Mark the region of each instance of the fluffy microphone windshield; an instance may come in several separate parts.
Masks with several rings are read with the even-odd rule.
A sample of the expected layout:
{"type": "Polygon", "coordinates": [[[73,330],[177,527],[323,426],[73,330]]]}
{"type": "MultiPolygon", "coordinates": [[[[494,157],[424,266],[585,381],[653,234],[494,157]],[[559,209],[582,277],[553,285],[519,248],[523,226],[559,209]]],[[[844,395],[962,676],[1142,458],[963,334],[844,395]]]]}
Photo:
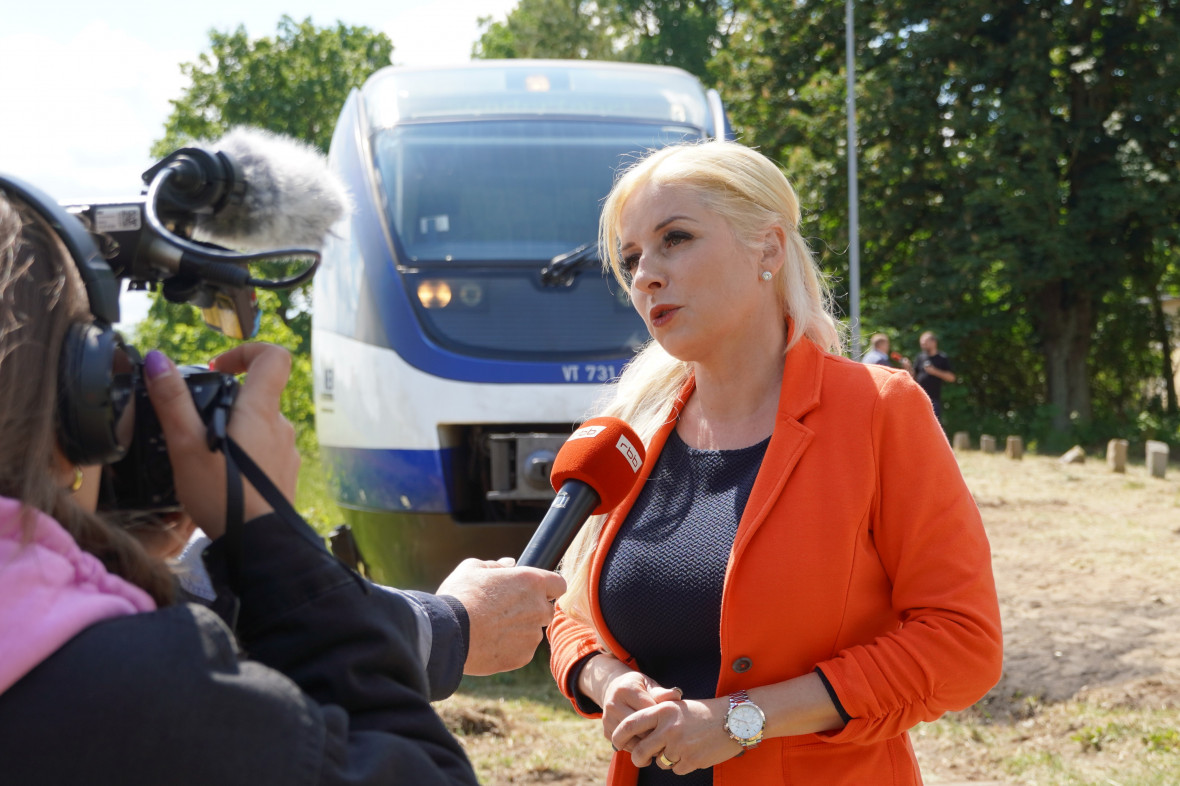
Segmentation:
{"type": "Polygon", "coordinates": [[[238,127],[207,148],[226,153],[239,164],[246,184],[242,200],[215,213],[198,219],[194,233],[197,239],[244,251],[257,251],[294,247],[319,249],[333,226],[351,207],[345,187],[327,165],[326,158],[313,147],[302,142],[258,129],[238,127]]]}
{"type": "Polygon", "coordinates": [[[630,426],[618,418],[604,416],[589,419],[567,439],[556,456],[551,474],[551,482],[555,491],[559,491],[564,482],[571,479],[582,481],[595,490],[600,498],[600,505],[593,510],[593,514],[606,513],[621,503],[634,486],[645,457],[645,450],[643,444],[630,426]]]}

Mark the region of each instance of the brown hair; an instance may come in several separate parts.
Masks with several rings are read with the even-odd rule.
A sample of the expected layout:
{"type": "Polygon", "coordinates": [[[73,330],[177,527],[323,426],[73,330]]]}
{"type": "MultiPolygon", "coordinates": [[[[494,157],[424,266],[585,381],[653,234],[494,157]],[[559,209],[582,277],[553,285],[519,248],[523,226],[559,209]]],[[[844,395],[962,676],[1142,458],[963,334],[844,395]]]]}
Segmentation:
{"type": "MultiPolygon", "coordinates": [[[[46,221],[14,197],[0,192],[0,435],[0,494],[21,501],[27,508],[40,510],[56,519],[83,549],[97,557],[110,572],[146,590],[160,606],[174,601],[174,580],[164,563],[150,557],[133,537],[76,504],[70,491],[58,485],[53,472],[58,421],[57,409],[59,356],[69,326],[91,320],[83,283],[64,246],[46,221]]],[[[30,538],[34,517],[26,517],[25,534],[30,538]]]]}

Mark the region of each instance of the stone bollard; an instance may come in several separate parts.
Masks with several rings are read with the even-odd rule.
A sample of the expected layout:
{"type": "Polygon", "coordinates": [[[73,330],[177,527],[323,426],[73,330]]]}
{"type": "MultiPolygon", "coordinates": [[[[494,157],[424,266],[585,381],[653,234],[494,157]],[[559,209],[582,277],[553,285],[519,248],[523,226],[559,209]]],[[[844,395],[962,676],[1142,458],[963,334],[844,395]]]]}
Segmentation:
{"type": "Polygon", "coordinates": [[[1020,460],[1023,456],[1023,447],[1022,438],[1018,436],[1008,436],[1006,444],[1005,454],[1009,459],[1020,460]]]}
{"type": "Polygon", "coordinates": [[[1106,457],[1106,462],[1109,469],[1113,472],[1125,474],[1128,446],[1128,440],[1122,439],[1112,439],[1108,441],[1106,457]]]}
{"type": "Polygon", "coordinates": [[[1151,440],[1146,441],[1146,465],[1151,476],[1163,479],[1166,473],[1166,469],[1169,453],[1169,447],[1167,443],[1151,440]]]}
{"type": "Polygon", "coordinates": [[[1086,453],[1083,447],[1079,445],[1075,445],[1060,457],[1059,461],[1063,464],[1081,464],[1085,462],[1086,453]]]}
{"type": "Polygon", "coordinates": [[[960,431],[954,433],[953,440],[953,449],[957,451],[963,450],[965,451],[971,449],[971,443],[969,433],[964,431],[960,431]]]}
{"type": "Polygon", "coordinates": [[[996,439],[993,435],[981,434],[980,439],[980,451],[989,454],[994,454],[996,451],[996,439]]]}

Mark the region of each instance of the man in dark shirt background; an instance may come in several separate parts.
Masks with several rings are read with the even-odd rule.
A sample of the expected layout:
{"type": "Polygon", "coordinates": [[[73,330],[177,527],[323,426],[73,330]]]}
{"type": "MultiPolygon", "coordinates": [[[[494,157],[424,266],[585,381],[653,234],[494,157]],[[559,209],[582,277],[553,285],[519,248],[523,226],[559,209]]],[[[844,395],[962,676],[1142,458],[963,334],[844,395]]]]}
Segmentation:
{"type": "Polygon", "coordinates": [[[941,423],[941,390],[943,382],[953,383],[957,380],[948,357],[939,351],[937,337],[932,331],[926,331],[920,337],[919,343],[922,351],[913,362],[911,372],[918,383],[925,391],[931,400],[936,415],[941,423]]]}

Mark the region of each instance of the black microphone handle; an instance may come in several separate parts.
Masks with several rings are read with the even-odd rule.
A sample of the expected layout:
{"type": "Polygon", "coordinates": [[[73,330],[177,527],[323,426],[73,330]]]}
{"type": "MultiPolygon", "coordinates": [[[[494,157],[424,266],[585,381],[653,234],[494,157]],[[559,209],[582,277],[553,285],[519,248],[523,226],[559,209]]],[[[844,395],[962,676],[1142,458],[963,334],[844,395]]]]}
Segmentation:
{"type": "Polygon", "coordinates": [[[571,478],[563,483],[554,504],[549,508],[517,562],[518,566],[535,567],[553,571],[579,530],[600,503],[599,494],[587,483],[571,478]],[[564,507],[555,507],[563,495],[569,496],[564,507]]]}

